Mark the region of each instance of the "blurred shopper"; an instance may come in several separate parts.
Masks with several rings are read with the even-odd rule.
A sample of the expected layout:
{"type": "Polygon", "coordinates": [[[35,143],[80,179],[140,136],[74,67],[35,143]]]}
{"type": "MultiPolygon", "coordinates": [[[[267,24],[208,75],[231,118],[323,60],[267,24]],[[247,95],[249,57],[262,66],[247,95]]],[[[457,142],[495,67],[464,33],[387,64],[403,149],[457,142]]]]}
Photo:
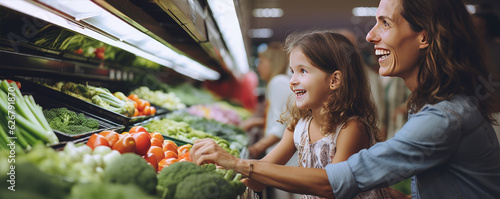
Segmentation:
{"type": "Polygon", "coordinates": [[[191,150],[192,160],[199,164],[206,161],[212,161],[228,169],[234,169],[254,181],[285,190],[333,198],[351,198],[360,192],[389,185],[412,176],[412,198],[500,198],[500,151],[498,142],[491,124],[495,122],[492,117],[494,99],[486,87],[488,82],[479,80],[488,76],[484,56],[479,46],[481,41],[474,31],[474,25],[463,1],[459,0],[438,1],[434,0],[381,0],[376,15],[377,23],[367,35],[367,41],[374,43],[380,66],[379,73],[385,76],[397,76],[404,79],[407,87],[413,92],[408,101],[408,107],[410,111],[409,120],[394,137],[351,156],[347,161],[327,165],[325,169],[289,167],[256,160],[247,160],[239,159],[226,152],[212,140],[198,140],[191,150]]]}
{"type": "MultiPolygon", "coordinates": [[[[257,67],[257,71],[261,78],[266,84],[266,89],[265,96],[267,104],[265,118],[252,118],[246,121],[241,125],[243,129],[247,130],[256,125],[264,126],[264,134],[262,138],[252,145],[248,147],[250,158],[257,158],[270,152],[278,143],[282,139],[286,126],[286,125],[278,122],[280,115],[286,110],[286,101],[293,92],[289,89],[288,84],[289,77],[286,72],[289,70],[287,57],[281,44],[277,43],[270,43],[265,51],[259,53],[259,63],[257,67]]],[[[269,188],[266,195],[270,198],[284,198],[282,199],[297,197],[298,199],[298,195],[289,193],[273,188],[269,188]]],[[[291,166],[298,166],[297,154],[295,153],[286,165],[291,166]]]]}

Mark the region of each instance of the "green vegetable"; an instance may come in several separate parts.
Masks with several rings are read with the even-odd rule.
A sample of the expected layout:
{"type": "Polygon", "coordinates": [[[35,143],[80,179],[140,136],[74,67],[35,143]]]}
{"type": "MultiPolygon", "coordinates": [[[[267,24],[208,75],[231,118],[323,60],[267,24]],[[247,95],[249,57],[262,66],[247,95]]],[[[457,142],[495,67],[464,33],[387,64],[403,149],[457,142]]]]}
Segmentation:
{"type": "Polygon", "coordinates": [[[7,189],[11,184],[7,181],[10,177],[7,172],[0,174],[0,185],[3,189],[0,189],[0,195],[3,198],[17,199],[34,198],[43,199],[41,198],[52,199],[63,199],[69,192],[70,188],[68,184],[63,179],[58,176],[48,174],[42,171],[33,164],[28,162],[19,163],[18,164],[16,160],[15,169],[15,182],[14,191],[7,189]]]}
{"type": "Polygon", "coordinates": [[[202,173],[207,172],[205,169],[191,162],[186,161],[184,162],[178,162],[171,165],[161,170],[157,177],[158,177],[158,185],[164,189],[164,193],[162,195],[162,199],[169,198],[173,198],[176,190],[177,184],[188,176],[202,173]]]}
{"type": "Polygon", "coordinates": [[[59,143],[59,141],[49,125],[43,114],[41,107],[37,105],[32,96],[29,95],[23,96],[14,81],[10,85],[6,80],[0,81],[0,114],[3,117],[0,121],[0,126],[4,127],[3,131],[0,131],[3,142],[6,142],[5,137],[17,137],[16,143],[22,148],[27,149],[41,142],[51,144],[59,143]]]}
{"type": "Polygon", "coordinates": [[[71,190],[71,194],[65,199],[154,199],[154,197],[146,194],[146,193],[135,185],[129,184],[121,185],[123,184],[98,183],[93,183],[91,184],[81,184],[75,185],[71,190]]]}
{"type": "Polygon", "coordinates": [[[108,90],[104,88],[101,88],[88,85],[84,85],[71,82],[66,82],[61,88],[61,92],[75,96],[82,96],[78,98],[84,98],[89,100],[93,103],[106,109],[122,114],[126,116],[130,116],[134,115],[135,107],[132,102],[126,102],[116,97],[108,90]]]}
{"type": "Polygon", "coordinates": [[[240,181],[241,175],[232,170],[216,169],[215,164],[207,164],[202,166],[198,166],[191,162],[177,162],[163,169],[158,175],[158,186],[164,191],[161,198],[165,199],[166,198],[183,199],[192,198],[235,198],[246,190],[246,186],[240,181]]]}
{"type": "Polygon", "coordinates": [[[99,121],[94,119],[85,117],[83,113],[78,114],[64,107],[60,108],[56,108],[42,111],[48,121],[51,128],[65,133],[75,135],[96,130],[99,128],[99,121]]]}
{"type": "Polygon", "coordinates": [[[104,169],[103,182],[121,184],[132,184],[136,185],[149,194],[154,194],[158,180],[157,181],[156,174],[154,168],[147,164],[146,160],[136,154],[130,153],[125,153],[113,161],[104,169]]]}
{"type": "Polygon", "coordinates": [[[235,199],[238,194],[234,190],[232,186],[229,181],[225,180],[222,176],[215,173],[202,173],[204,174],[192,175],[187,177],[179,183],[176,189],[174,199],[191,199],[195,198],[218,199],[235,199]]]}

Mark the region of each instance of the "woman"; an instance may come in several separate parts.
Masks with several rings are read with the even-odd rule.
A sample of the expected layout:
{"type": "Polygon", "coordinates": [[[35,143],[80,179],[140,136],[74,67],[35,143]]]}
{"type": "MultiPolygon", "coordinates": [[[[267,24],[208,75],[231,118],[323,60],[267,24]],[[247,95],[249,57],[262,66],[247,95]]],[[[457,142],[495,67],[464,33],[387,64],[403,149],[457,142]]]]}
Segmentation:
{"type": "Polygon", "coordinates": [[[242,160],[226,154],[210,140],[201,140],[194,145],[191,154],[193,161],[199,164],[205,161],[213,161],[226,168],[233,169],[260,183],[291,191],[318,195],[326,197],[349,198],[359,192],[373,188],[387,186],[412,176],[412,198],[500,198],[500,150],[492,125],[493,96],[486,88],[488,82],[487,73],[479,40],[475,32],[470,16],[461,0],[436,1],[432,0],[381,0],[377,12],[377,23],[367,35],[367,41],[374,43],[380,66],[379,74],[387,76],[397,76],[403,78],[406,85],[412,92],[408,102],[410,111],[409,120],[394,137],[351,156],[347,161],[335,164],[330,164],[324,169],[296,168],[276,165],[252,160],[242,160]]]}

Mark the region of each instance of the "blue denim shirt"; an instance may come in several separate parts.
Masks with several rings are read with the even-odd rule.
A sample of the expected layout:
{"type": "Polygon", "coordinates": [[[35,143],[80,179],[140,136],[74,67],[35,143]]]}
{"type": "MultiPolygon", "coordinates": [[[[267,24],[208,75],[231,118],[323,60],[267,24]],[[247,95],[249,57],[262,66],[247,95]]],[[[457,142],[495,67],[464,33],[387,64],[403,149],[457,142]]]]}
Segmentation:
{"type": "Polygon", "coordinates": [[[368,149],[364,149],[353,155],[345,162],[327,165],[326,169],[330,183],[336,198],[352,198],[356,193],[379,187],[389,186],[409,177],[412,177],[412,198],[436,198],[440,199],[449,198],[455,199],[460,198],[500,198],[500,153],[499,144],[492,126],[480,113],[475,106],[477,101],[472,98],[461,95],[457,95],[449,100],[432,105],[425,105],[418,113],[410,114],[408,121],[394,137],[384,142],[378,143],[368,149]]]}

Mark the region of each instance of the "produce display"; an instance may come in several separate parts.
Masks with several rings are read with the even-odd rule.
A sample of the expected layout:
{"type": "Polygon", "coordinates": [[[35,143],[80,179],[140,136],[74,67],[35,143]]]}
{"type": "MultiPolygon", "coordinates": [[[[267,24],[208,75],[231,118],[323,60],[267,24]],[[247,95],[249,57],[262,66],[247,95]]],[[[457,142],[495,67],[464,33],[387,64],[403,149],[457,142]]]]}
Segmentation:
{"type": "Polygon", "coordinates": [[[50,144],[55,144],[60,141],[52,130],[43,113],[42,109],[35,101],[31,95],[23,95],[19,89],[20,85],[13,81],[9,84],[7,80],[2,80],[0,83],[0,131],[0,149],[4,148],[8,150],[9,148],[9,144],[13,141],[12,138],[15,138],[15,144],[20,149],[28,149],[39,143],[50,144]]]}
{"type": "Polygon", "coordinates": [[[129,117],[133,116],[135,112],[135,107],[133,103],[127,100],[121,99],[115,96],[108,90],[104,88],[95,87],[90,85],[86,85],[70,82],[58,82],[52,86],[48,85],[44,85],[46,86],[64,93],[85,101],[92,103],[109,110],[129,117]]]}
{"type": "MultiPolygon", "coordinates": [[[[217,136],[211,135],[200,130],[196,130],[191,127],[188,123],[184,122],[179,122],[166,118],[156,119],[150,121],[147,125],[143,126],[150,131],[158,132],[164,135],[172,137],[181,140],[192,143],[196,140],[205,138],[209,138],[213,139],[216,143],[228,152],[233,155],[237,157],[239,156],[239,150],[235,148],[231,148],[231,144],[228,141],[217,136]]],[[[235,145],[232,146],[235,147],[235,145]]]]}
{"type": "Polygon", "coordinates": [[[179,122],[185,122],[189,124],[191,128],[203,131],[208,134],[219,137],[226,140],[230,143],[230,148],[235,150],[240,151],[248,145],[248,135],[245,131],[238,127],[234,125],[229,124],[225,124],[211,119],[190,114],[185,111],[177,111],[167,114],[166,118],[179,122]]]}
{"type": "Polygon", "coordinates": [[[134,94],[138,96],[139,98],[144,99],[145,99],[156,105],[160,106],[169,110],[175,110],[187,108],[185,104],[181,102],[180,98],[177,97],[175,93],[171,92],[166,93],[162,91],[158,90],[156,91],[152,91],[147,87],[142,86],[142,87],[136,89],[130,92],[130,94],[134,94]]]}
{"type": "Polygon", "coordinates": [[[43,113],[48,122],[50,126],[53,130],[57,130],[67,134],[74,135],[78,135],[80,134],[97,130],[99,127],[99,121],[92,118],[85,117],[84,113],[77,114],[77,113],[66,108],[62,107],[63,108],[56,108],[43,110],[43,113]]]}
{"type": "Polygon", "coordinates": [[[203,104],[212,103],[216,101],[215,97],[211,92],[206,89],[201,88],[197,88],[192,85],[187,83],[184,83],[179,85],[170,87],[168,91],[175,93],[178,98],[180,98],[183,103],[189,106],[197,104],[203,104]]]}
{"type": "MultiPolygon", "coordinates": [[[[146,100],[142,99],[140,99],[137,95],[133,94],[130,94],[126,99],[130,100],[134,103],[135,109],[133,117],[134,116],[153,115],[156,113],[156,108],[153,106],[151,106],[150,102],[146,100]]],[[[121,96],[122,94],[124,97],[123,93],[119,92],[117,92],[113,95],[117,96],[121,96]]]]}
{"type": "Polygon", "coordinates": [[[204,104],[194,105],[188,108],[187,112],[193,115],[204,117],[208,119],[212,119],[225,124],[230,124],[238,126],[241,122],[243,120],[251,116],[251,113],[247,110],[241,107],[234,106],[224,101],[222,101],[212,104],[204,104]]]}

